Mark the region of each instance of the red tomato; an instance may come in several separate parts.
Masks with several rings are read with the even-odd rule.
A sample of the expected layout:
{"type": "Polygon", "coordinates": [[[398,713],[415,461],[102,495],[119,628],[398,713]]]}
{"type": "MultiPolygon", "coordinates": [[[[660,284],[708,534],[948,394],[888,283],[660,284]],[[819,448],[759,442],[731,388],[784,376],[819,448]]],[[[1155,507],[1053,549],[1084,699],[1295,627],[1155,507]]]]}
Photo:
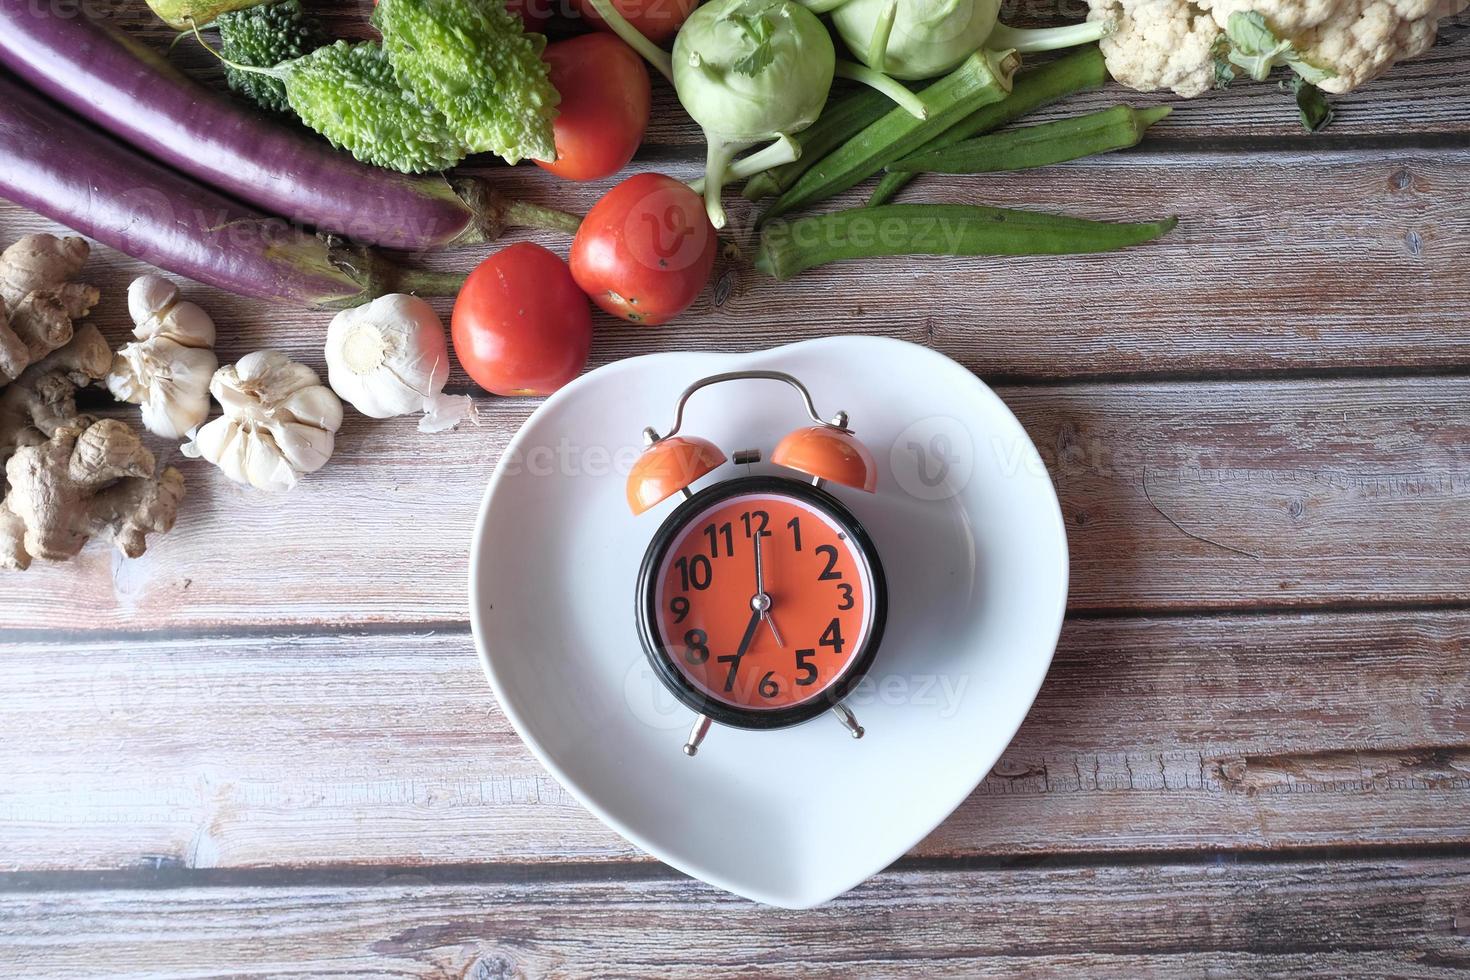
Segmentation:
{"type": "Polygon", "coordinates": [[[603,310],[632,322],[657,326],[685,310],[698,297],[710,275],[718,248],[717,234],[708,219],[702,198],[681,182],[662,174],[644,173],[626,179],[607,193],[588,213],[577,232],[570,253],[571,272],[576,282],[603,310]]]}
{"type": "MultiPolygon", "coordinates": [[[[674,36],[692,11],[698,4],[700,0],[611,0],[614,7],[641,33],[655,44],[661,45],[674,36]]],[[[571,6],[599,30],[612,31],[598,14],[588,0],[571,0],[571,6]]]]}
{"type": "Polygon", "coordinates": [[[454,352],[472,379],[496,395],[547,395],[574,379],[586,364],[592,333],[590,306],[571,276],[566,263],[547,249],[531,243],[517,243],[488,256],[469,276],[458,294],[450,323],[454,352]]]}
{"type": "Polygon", "coordinates": [[[562,97],[553,130],[558,159],[551,162],[537,161],[539,166],[564,178],[577,181],[601,179],[616,173],[630,161],[642,140],[649,117],[650,97],[649,75],[641,57],[618,38],[605,34],[589,34],[550,44],[542,55],[550,66],[550,80],[562,97]]]}

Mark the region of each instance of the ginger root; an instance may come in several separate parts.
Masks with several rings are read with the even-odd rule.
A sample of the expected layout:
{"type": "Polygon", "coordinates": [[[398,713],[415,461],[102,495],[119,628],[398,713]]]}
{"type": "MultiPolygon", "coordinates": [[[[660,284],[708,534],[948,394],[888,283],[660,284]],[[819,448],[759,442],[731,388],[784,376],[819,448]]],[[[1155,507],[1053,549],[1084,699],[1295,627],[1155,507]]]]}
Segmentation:
{"type": "Polygon", "coordinates": [[[120,420],[80,416],[59,427],[47,442],[18,449],[5,465],[9,491],[0,510],[0,566],[25,569],[35,557],[58,562],[75,556],[93,535],[104,534],[129,558],[139,557],[145,550],[147,532],[167,532],[173,525],[184,490],[182,474],[171,466],[154,480],[155,461],[152,453],[143,445],[136,430],[120,420]]]}
{"type": "Polygon", "coordinates": [[[0,319],[0,385],[16,380],[29,365],[70,342],[74,334],[74,321],[86,316],[99,299],[99,291],[94,286],[73,282],[88,257],[89,248],[84,239],[75,237],[59,238],[46,233],[23,237],[0,253],[0,296],[4,317],[0,319]]]}
{"type": "MultiPolygon", "coordinates": [[[[144,552],[147,534],[171,529],[184,491],[182,474],[170,467],[157,476],[154,455],[142,444],[140,434],[125,422],[78,414],[76,391],[102,381],[113,364],[112,351],[94,324],[72,328],[70,310],[82,315],[96,302],[95,289],[61,281],[38,291],[25,291],[18,308],[53,302],[53,309],[66,313],[66,342],[33,358],[9,385],[0,380],[0,486],[0,568],[26,569],[35,558],[58,561],[74,557],[92,536],[103,535],[130,558],[144,552]]],[[[10,310],[11,297],[38,279],[40,268],[58,268],[50,259],[65,256],[85,258],[87,246],[81,240],[31,236],[0,254],[0,298],[10,310]]],[[[68,279],[80,270],[78,265],[64,275],[68,279]]]]}

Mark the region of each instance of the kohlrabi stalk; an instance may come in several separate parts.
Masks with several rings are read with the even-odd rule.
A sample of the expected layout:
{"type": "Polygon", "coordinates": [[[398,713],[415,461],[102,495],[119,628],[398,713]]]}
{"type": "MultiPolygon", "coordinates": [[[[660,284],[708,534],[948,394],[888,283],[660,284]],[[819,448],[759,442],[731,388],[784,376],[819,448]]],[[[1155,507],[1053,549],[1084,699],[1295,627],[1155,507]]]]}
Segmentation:
{"type": "Polygon", "coordinates": [[[1000,0],[895,0],[868,0],[845,0],[830,8],[834,25],[849,49],[869,67],[900,79],[915,80],[937,77],[949,71],[980,48],[1034,52],[1073,46],[1097,40],[1110,30],[1106,22],[1099,21],[1045,29],[1017,30],[998,23],[1000,0]]]}
{"type": "Polygon", "coordinates": [[[628,21],[616,8],[610,0],[589,0],[592,7],[605,23],[621,39],[636,51],[672,84],[674,80],[672,60],[669,54],[657,46],[628,21]]]}
{"type": "Polygon", "coordinates": [[[864,65],[838,59],[835,70],[836,76],[866,85],[880,92],[918,119],[926,118],[928,110],[923,101],[912,91],[904,86],[901,82],[864,65]]]}
{"type": "MultiPolygon", "coordinates": [[[[725,174],[727,183],[746,179],[798,160],[802,152],[802,145],[790,136],[784,135],[760,150],[734,160],[729,165],[725,174]]],[[[687,183],[697,194],[703,194],[706,179],[700,177],[687,183]]]]}
{"type": "Polygon", "coordinates": [[[1049,28],[1031,29],[1014,28],[1004,24],[997,23],[985,42],[986,46],[995,49],[1013,49],[1022,54],[1050,51],[1095,42],[1110,32],[1108,22],[1090,21],[1049,28]]]}
{"type": "MultiPolygon", "coordinates": [[[[672,59],[673,81],[682,105],[702,128],[708,144],[704,192],[707,213],[716,229],[726,224],[721,195],[733,157],[750,146],[789,135],[810,126],[825,105],[835,69],[835,53],[830,37],[816,15],[792,0],[715,0],[696,9],[676,36],[672,59]]],[[[765,159],[773,166],[794,159],[794,143],[787,142],[765,159]]]]}

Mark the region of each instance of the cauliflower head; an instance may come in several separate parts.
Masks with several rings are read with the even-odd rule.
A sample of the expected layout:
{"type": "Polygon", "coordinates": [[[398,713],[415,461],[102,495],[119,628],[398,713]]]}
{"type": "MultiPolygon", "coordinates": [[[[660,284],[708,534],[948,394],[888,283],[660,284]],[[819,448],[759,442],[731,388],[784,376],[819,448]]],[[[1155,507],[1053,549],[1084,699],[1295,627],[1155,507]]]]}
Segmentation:
{"type": "Polygon", "coordinates": [[[1439,21],[1467,9],[1470,0],[1089,0],[1091,20],[1112,20],[1116,32],[1101,45],[1111,74],[1124,84],[1142,91],[1167,88],[1186,98],[1197,96],[1215,84],[1216,48],[1233,14],[1257,12],[1283,41],[1289,41],[1301,58],[1331,75],[1317,83],[1325,92],[1346,93],[1386,73],[1396,63],[1422,54],[1436,39],[1439,21]]]}

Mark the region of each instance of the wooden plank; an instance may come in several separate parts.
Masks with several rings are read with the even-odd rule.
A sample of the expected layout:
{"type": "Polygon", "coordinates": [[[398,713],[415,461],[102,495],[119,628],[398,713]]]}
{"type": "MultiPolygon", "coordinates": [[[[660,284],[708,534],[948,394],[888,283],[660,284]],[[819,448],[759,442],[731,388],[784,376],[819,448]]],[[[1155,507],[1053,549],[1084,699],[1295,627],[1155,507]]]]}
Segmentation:
{"type": "Polygon", "coordinates": [[[804,976],[815,971],[876,978],[904,973],[950,977],[1003,976],[1450,976],[1470,961],[1463,916],[1470,899],[1470,861],[1438,858],[1425,860],[1103,868],[1077,868],[885,873],[818,911],[786,912],[766,909],[685,880],[474,881],[437,884],[402,875],[374,884],[186,888],[121,891],[53,891],[0,895],[0,958],[18,975],[65,978],[96,970],[101,940],[109,977],[314,977],[689,976],[804,976]]]}
{"type": "MultiPolygon", "coordinates": [[[[7,676],[6,710],[0,717],[1,871],[267,867],[636,861],[647,859],[584,811],[529,755],[496,706],[463,630],[437,633],[19,643],[0,650],[7,676]]],[[[1123,854],[1378,845],[1470,846],[1470,612],[1071,621],[1040,699],[995,770],[961,808],[913,853],[921,858],[997,858],[1030,854],[1123,854]]]]}
{"type": "MultiPolygon", "coordinates": [[[[1369,381],[1039,386],[1000,389],[1037,444],[1058,486],[1072,549],[1072,609],[1077,611],[1242,608],[1260,604],[1300,607],[1347,602],[1462,602],[1470,585],[1470,378],[1369,381]]],[[[64,566],[41,566],[5,578],[0,627],[150,629],[231,624],[465,621],[467,547],[486,479],[513,431],[535,405],[524,400],[486,400],[483,426],[437,436],[418,435],[411,420],[376,422],[349,416],[331,464],[283,498],[232,485],[217,470],[160,447],[163,461],[183,464],[192,490],[176,529],[140,560],[124,561],[105,548],[94,547],[64,566]],[[87,595],[91,610],[78,620],[75,595],[87,595]]]]}
{"type": "MultiPolygon", "coordinates": [[[[669,349],[747,350],[837,333],[881,334],[931,344],[983,376],[1036,379],[1118,376],[1406,369],[1461,369],[1470,364],[1470,334],[1454,325],[1452,311],[1470,309],[1470,280],[1460,272],[1470,241],[1470,201],[1458,190],[1470,180],[1470,150],[1341,153],[1327,156],[1279,153],[1201,154],[1123,154],[1075,165],[989,178],[951,178],[915,184],[911,198],[1061,211],[1098,219],[1140,219],[1178,213],[1182,225],[1162,242],[1109,255],[996,259],[913,258],[836,263],[778,284],[740,262],[722,262],[713,287],[676,324],[656,329],[628,325],[599,313],[592,364],[669,349]]],[[[219,319],[226,357],[271,345],[318,361],[328,313],[287,308],[198,289],[199,298],[219,319]]],[[[147,267],[99,247],[88,273],[106,292],[95,319],[116,344],[130,331],[122,298],[127,282],[147,267]]],[[[549,182],[536,169],[517,168],[496,176],[507,193],[580,210],[590,207],[605,186],[549,182]]],[[[8,205],[0,205],[0,241],[58,226],[8,205]]],[[[473,248],[423,260],[434,267],[469,271],[489,249],[473,248]]],[[[732,235],[750,249],[752,209],[732,199],[732,235]]],[[[539,234],[531,238],[565,254],[566,238],[539,234]]],[[[456,368],[450,384],[467,391],[470,379],[456,368]]],[[[692,178],[695,168],[680,163],[665,169],[692,178]]]]}
{"type": "MultiPolygon", "coordinates": [[[[1358,603],[1461,603],[1470,585],[1470,377],[1241,383],[1026,386],[999,389],[1039,447],[1059,490],[1072,550],[1072,610],[1213,609],[1358,603]]],[[[468,543],[485,483],[511,434],[535,405],[527,400],[485,399],[484,426],[432,437],[418,434],[411,419],[374,422],[350,414],[331,463],[284,498],[229,484],[215,469],[160,448],[166,463],[183,463],[191,490],[177,528],[140,559],[126,562],[98,545],[69,563],[5,577],[0,628],[152,629],[231,624],[464,621],[468,543]],[[88,615],[78,618],[77,595],[88,596],[88,615]]]]}

